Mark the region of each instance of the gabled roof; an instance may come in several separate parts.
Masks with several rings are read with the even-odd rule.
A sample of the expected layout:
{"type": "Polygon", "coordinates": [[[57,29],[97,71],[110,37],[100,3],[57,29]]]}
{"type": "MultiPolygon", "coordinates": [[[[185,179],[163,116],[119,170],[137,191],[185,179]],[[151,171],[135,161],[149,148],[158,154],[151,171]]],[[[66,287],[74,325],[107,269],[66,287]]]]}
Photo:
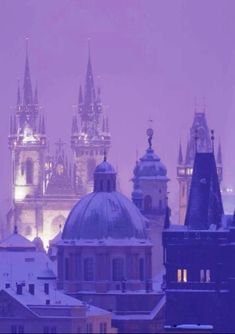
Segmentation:
{"type": "Polygon", "coordinates": [[[223,208],[217,172],[215,160],[214,153],[196,153],[193,170],[192,180],[191,185],[188,205],[185,223],[190,229],[203,230],[208,229],[214,225],[218,229],[221,225],[221,220],[223,213],[223,208]]]}
{"type": "Polygon", "coordinates": [[[29,250],[36,250],[36,247],[31,241],[19,234],[18,234],[16,230],[15,232],[5,239],[0,243],[0,249],[12,249],[29,250]]]}

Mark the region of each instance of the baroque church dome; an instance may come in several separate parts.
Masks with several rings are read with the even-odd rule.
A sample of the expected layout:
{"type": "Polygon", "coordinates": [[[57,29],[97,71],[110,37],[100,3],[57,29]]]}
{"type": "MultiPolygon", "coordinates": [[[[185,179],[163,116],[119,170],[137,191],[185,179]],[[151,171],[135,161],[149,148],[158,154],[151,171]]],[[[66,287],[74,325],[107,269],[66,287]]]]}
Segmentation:
{"type": "Polygon", "coordinates": [[[155,153],[152,147],[152,142],[153,132],[152,128],[147,129],[148,142],[149,146],[146,151],[146,152],[142,158],[137,162],[133,172],[134,172],[134,178],[140,178],[138,179],[145,178],[157,178],[162,179],[160,178],[166,179],[167,177],[167,170],[165,166],[160,160],[159,156],[155,154],[155,153]]]}
{"type": "Polygon", "coordinates": [[[146,218],[142,215],[138,209],[127,197],[116,191],[116,173],[113,167],[104,158],[104,161],[96,167],[94,174],[94,192],[91,193],[83,197],[74,207],[70,213],[65,224],[62,236],[62,240],[93,239],[104,239],[108,238],[119,239],[131,238],[144,239],[146,238],[145,226],[146,222],[146,218]]]}

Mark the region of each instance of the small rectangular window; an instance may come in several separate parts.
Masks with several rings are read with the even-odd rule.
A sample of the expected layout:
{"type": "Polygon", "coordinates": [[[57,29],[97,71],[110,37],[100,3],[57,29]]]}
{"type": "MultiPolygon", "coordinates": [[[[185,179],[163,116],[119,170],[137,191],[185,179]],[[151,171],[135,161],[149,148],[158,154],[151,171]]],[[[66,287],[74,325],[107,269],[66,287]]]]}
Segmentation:
{"type": "Polygon", "coordinates": [[[200,272],[200,282],[203,283],[207,283],[211,282],[211,274],[210,269],[201,269],[200,272]]]}
{"type": "Polygon", "coordinates": [[[186,283],[187,281],[187,269],[177,269],[177,282],[180,283],[186,283]]]}

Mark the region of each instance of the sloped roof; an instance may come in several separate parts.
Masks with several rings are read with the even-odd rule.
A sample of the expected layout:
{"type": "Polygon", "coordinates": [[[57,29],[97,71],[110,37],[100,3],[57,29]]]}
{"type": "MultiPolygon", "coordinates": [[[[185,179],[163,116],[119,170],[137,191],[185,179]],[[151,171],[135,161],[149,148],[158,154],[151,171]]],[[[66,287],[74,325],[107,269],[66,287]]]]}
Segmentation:
{"type": "Polygon", "coordinates": [[[37,249],[36,248],[36,246],[29,240],[16,232],[15,232],[12,234],[7,238],[3,240],[0,244],[0,249],[4,248],[5,249],[15,249],[15,248],[23,250],[23,249],[28,250],[28,249],[33,250],[37,249]]]}
{"type": "Polygon", "coordinates": [[[202,230],[207,229],[214,225],[218,229],[221,225],[221,221],[223,213],[223,208],[217,172],[215,160],[214,153],[196,153],[193,170],[192,180],[185,223],[190,229],[202,230]]]}

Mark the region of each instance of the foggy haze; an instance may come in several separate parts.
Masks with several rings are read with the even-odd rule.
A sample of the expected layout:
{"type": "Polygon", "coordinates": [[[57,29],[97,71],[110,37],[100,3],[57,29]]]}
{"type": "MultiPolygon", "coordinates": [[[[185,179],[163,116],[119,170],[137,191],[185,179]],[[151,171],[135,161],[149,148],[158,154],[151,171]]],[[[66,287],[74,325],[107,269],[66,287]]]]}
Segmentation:
{"type": "Polygon", "coordinates": [[[18,1],[0,0],[0,104],[1,114],[0,131],[1,175],[0,179],[1,199],[10,198],[11,187],[10,176],[11,163],[7,140],[9,132],[9,119],[14,110],[16,102],[17,80],[22,86],[25,57],[25,38],[29,36],[29,54],[31,74],[33,84],[38,83],[39,101],[46,119],[46,132],[50,145],[50,149],[54,151],[54,143],[60,136],[67,144],[67,149],[70,153],[70,141],[73,107],[77,102],[79,85],[84,82],[88,56],[87,39],[91,37],[91,56],[96,85],[100,85],[102,102],[109,117],[112,146],[108,159],[118,170],[122,191],[129,195],[132,188],[130,180],[136,160],[136,150],[141,157],[147,147],[146,131],[150,117],[154,120],[153,125],[154,130],[153,147],[167,168],[169,177],[170,207],[178,204],[178,184],[176,180],[176,169],[179,141],[181,137],[184,154],[194,111],[194,97],[198,97],[198,112],[202,107],[203,95],[206,101],[206,114],[209,127],[215,130],[216,144],[221,137],[224,172],[224,185],[235,185],[235,161],[233,149],[235,138],[235,1],[208,1],[104,0],[84,0],[18,1]]]}

